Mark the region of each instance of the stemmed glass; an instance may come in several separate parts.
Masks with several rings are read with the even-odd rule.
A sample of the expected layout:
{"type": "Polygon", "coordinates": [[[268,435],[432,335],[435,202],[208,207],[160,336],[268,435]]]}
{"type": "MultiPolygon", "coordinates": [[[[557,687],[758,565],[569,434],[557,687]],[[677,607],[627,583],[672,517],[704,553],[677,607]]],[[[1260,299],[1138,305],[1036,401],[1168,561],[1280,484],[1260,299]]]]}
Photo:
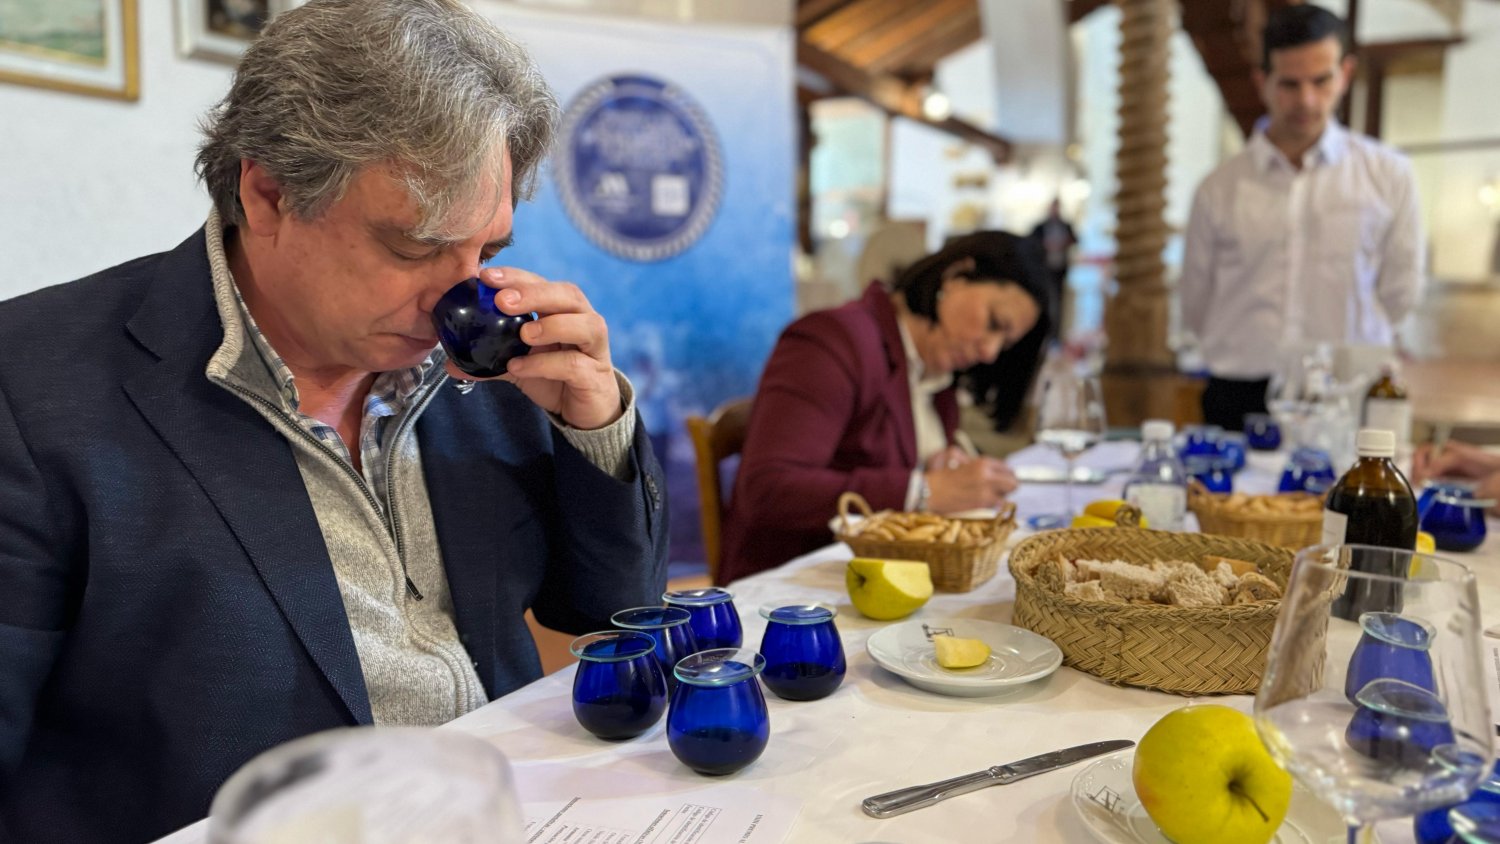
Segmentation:
{"type": "Polygon", "coordinates": [[[1309,547],[1298,554],[1282,604],[1255,706],[1256,727],[1272,755],[1302,783],[1340,812],[1350,826],[1349,843],[1373,841],[1373,823],[1461,802],[1488,772],[1493,758],[1492,729],[1482,677],[1477,593],[1473,572],[1458,562],[1403,550],[1351,545],[1309,547]],[[1367,606],[1364,621],[1343,619],[1334,609],[1346,594],[1381,595],[1384,606],[1367,606]],[[1429,662],[1432,674],[1412,670],[1415,662],[1429,662]],[[1375,574],[1366,567],[1397,574],[1375,574]],[[1362,568],[1350,568],[1357,557],[1362,568]]]}
{"type": "Polygon", "coordinates": [[[1060,526],[1075,515],[1073,503],[1073,477],[1076,459],[1100,440],[1105,432],[1105,418],[1102,392],[1097,378],[1077,375],[1070,367],[1059,367],[1049,374],[1040,392],[1037,441],[1056,449],[1066,460],[1065,497],[1065,514],[1054,519],[1060,526]]]}
{"type": "Polygon", "coordinates": [[[478,841],[513,844],[526,840],[514,775],[505,756],[488,741],[462,732],[424,728],[367,726],[335,729],[306,736],[275,747],[251,759],[220,787],[210,807],[207,840],[212,844],[274,844],[291,841],[316,841],[320,844],[417,844],[434,841],[478,841]]]}

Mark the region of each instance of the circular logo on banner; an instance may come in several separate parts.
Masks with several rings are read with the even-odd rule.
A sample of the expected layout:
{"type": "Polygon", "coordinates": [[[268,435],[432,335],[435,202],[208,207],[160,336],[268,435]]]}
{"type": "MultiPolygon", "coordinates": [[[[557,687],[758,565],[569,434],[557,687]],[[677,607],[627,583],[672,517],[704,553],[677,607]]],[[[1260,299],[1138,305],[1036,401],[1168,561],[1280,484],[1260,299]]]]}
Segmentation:
{"type": "Polygon", "coordinates": [[[723,166],[718,140],[704,112],[679,87],[638,74],[604,78],[583,91],[566,109],[560,129],[563,146],[554,168],[563,204],[571,220],[589,239],[612,254],[635,261],[657,261],[679,254],[694,244],[708,228],[717,211],[722,192],[723,166]]]}

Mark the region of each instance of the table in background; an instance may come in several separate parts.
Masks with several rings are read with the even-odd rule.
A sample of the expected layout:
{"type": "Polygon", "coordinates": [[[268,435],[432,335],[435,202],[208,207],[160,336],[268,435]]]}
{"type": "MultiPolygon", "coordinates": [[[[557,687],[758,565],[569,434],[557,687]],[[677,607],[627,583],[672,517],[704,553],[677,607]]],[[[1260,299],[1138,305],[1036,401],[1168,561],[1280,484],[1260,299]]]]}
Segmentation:
{"type": "MultiPolygon", "coordinates": [[[[789,842],[902,842],[1084,842],[1093,840],[1070,806],[1069,785],[1082,765],[971,794],[888,820],[869,819],[859,808],[862,798],[896,788],[942,779],[1075,744],[1117,738],[1137,740],[1158,718],[1188,702],[1185,697],[1110,685],[1069,667],[996,698],[952,698],[921,691],[875,665],[864,649],[867,637],[887,624],[862,618],[849,604],[843,580],[848,547],[837,543],[732,585],[750,648],[757,647],[765,626],[756,609],[770,601],[822,601],[835,605],[849,666],[845,684],[825,700],[797,703],[768,696],[772,733],[767,751],[756,763],[726,781],[798,799],[803,803],[789,842]]],[[[662,723],[640,738],[616,745],[595,739],[575,723],[569,702],[573,671],[564,668],[445,726],[491,740],[516,764],[557,761],[626,778],[643,771],[668,778],[681,793],[726,780],[702,778],[678,763],[667,746],[662,723]]],[[[1010,622],[1015,585],[1002,564],[1000,575],[967,594],[937,594],[914,618],[929,620],[954,617],[1010,622]]],[[[1475,554],[1459,555],[1479,571],[1483,605],[1500,610],[1500,544],[1493,536],[1475,554]]],[[[1022,518],[1060,508],[1062,486],[1032,485],[1014,495],[1022,518]]],[[[1236,480],[1248,493],[1272,488],[1282,457],[1252,453],[1250,465],[1236,480]]],[[[1079,461],[1105,470],[1131,466],[1137,445],[1106,442],[1079,461]]],[[[1116,473],[1101,485],[1076,487],[1078,503],[1117,494],[1125,475],[1116,473]]],[[[1012,463],[1045,463],[1057,457],[1035,446],[1010,457],[1012,463]]],[[[203,840],[203,823],[162,840],[162,844],[194,844],[203,840]]],[[[1210,698],[1248,713],[1253,701],[1249,695],[1210,698]]],[[[1405,822],[1391,825],[1399,837],[1411,828],[1405,822]]],[[[1485,623],[1500,621],[1500,614],[1486,612],[1485,623]]],[[[1383,842],[1404,840],[1385,834],[1383,842]]]]}

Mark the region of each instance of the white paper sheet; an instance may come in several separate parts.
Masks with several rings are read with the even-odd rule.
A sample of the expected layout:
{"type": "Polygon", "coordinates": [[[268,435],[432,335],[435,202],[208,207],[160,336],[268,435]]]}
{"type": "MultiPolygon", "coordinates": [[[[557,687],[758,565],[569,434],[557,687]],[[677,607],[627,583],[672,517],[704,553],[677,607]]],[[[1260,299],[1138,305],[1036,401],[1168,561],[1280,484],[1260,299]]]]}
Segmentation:
{"type": "Polygon", "coordinates": [[[738,785],[702,779],[702,785],[645,771],[619,772],[572,768],[560,764],[517,765],[516,776],[526,822],[527,844],[778,844],[785,840],[800,809],[800,801],[738,785]]]}

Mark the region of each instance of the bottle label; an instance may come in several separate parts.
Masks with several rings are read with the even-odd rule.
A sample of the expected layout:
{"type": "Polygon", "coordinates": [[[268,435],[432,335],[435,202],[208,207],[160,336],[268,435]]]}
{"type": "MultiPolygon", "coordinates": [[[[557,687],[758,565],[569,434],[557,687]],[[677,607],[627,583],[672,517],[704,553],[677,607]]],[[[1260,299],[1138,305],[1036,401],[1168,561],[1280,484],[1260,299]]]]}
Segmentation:
{"type": "Polygon", "coordinates": [[[1186,491],[1184,487],[1172,484],[1136,484],[1131,486],[1126,495],[1127,501],[1141,510],[1148,523],[1150,528],[1161,530],[1181,530],[1182,522],[1186,509],[1186,491]]]}
{"type": "Polygon", "coordinates": [[[1341,544],[1345,542],[1349,517],[1345,514],[1325,509],[1323,515],[1323,524],[1320,544],[1327,545],[1341,544]]]}
{"type": "Polygon", "coordinates": [[[1364,427],[1373,429],[1393,431],[1398,446],[1410,443],[1412,420],[1412,408],[1409,400],[1403,399],[1371,398],[1366,401],[1364,427]]]}

